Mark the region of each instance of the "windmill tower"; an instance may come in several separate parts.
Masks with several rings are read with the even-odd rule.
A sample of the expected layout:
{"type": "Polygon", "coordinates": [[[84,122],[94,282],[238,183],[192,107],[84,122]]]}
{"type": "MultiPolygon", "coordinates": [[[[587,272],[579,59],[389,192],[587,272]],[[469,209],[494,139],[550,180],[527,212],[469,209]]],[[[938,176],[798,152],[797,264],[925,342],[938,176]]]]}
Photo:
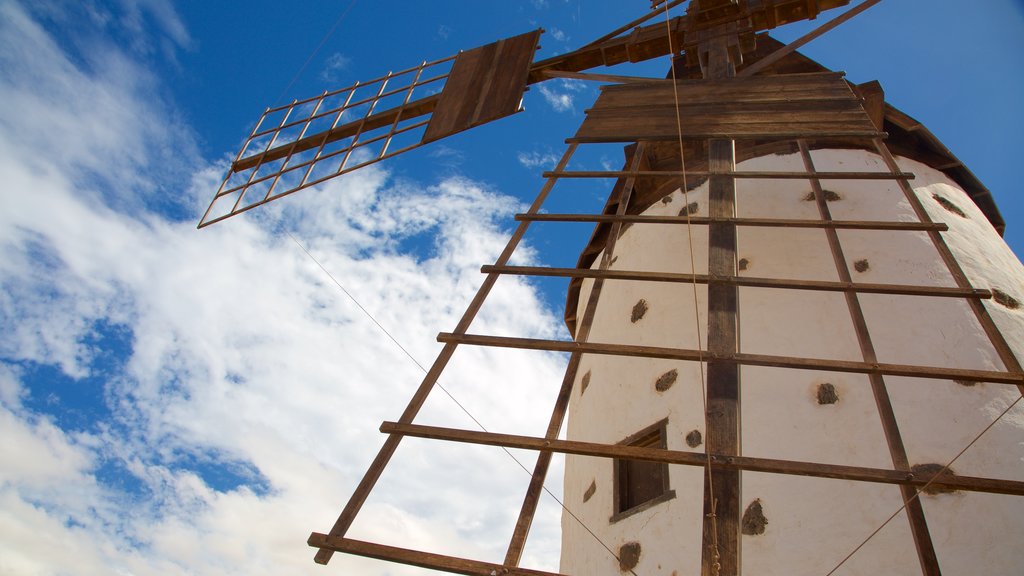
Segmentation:
{"type": "MultiPolygon", "coordinates": [[[[1003,221],[986,190],[924,127],[888,104],[878,83],[854,85],[795,52],[759,32],[847,4],[848,0],[691,0],[683,16],[664,17],[683,1],[655,2],[651,13],[568,55],[532,63],[540,32],[532,32],[266,112],[238,157],[200,225],[204,226],[374,162],[516,112],[527,85],[558,76],[607,83],[528,212],[516,217],[520,224],[455,330],[438,336],[445,346],[399,420],[381,426],[389,437],[330,533],[310,535],[321,564],[338,551],[464,574],[547,574],[518,567],[553,452],[567,453],[561,570],[562,574],[1014,574],[1024,566],[1011,543],[1024,538],[1024,482],[1019,480],[1023,425],[1002,418],[1023,390],[1024,316],[1020,309],[1024,270],[998,237],[1003,221]],[[346,532],[405,435],[540,451],[504,561],[498,564],[352,540],[346,532]],[[545,438],[421,426],[414,419],[458,345],[563,351],[569,360],[545,438]],[[571,277],[565,316],[573,341],[541,340],[473,334],[472,321],[497,279],[504,274],[571,277]],[[575,269],[509,266],[510,258],[531,223],[594,222],[594,232],[575,269]],[[548,214],[543,203],[561,181],[583,178],[615,181],[603,214],[548,214]],[[626,146],[622,171],[567,169],[579,148],[608,142],[626,146]],[[675,55],[668,79],[587,74],[584,69],[675,55]],[[567,440],[557,438],[567,416],[567,440]]],[[[871,0],[835,19],[836,24],[877,2],[871,0]]]]}

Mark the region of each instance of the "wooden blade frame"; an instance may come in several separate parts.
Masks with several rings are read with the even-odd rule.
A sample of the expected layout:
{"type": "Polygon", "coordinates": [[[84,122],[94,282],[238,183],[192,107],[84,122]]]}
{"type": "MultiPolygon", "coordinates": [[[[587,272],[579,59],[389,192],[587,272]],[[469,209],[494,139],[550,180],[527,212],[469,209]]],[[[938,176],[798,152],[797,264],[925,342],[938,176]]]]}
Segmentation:
{"type": "Polygon", "coordinates": [[[527,77],[540,34],[538,30],[387,75],[265,111],[242,147],[200,223],[201,228],[308,187],[417,148],[422,145],[517,112],[526,87],[527,77]]]}
{"type": "MultiPolygon", "coordinates": [[[[312,533],[307,543],[318,550],[315,561],[325,564],[336,551],[456,573],[474,575],[511,574],[555,576],[548,572],[521,568],[519,564],[553,453],[565,453],[607,458],[625,458],[701,467],[713,466],[716,473],[756,472],[897,485],[901,489],[924,574],[937,573],[937,563],[916,491],[927,485],[959,490],[1024,496],[1024,481],[963,476],[946,471],[925,477],[910,469],[886,390],[886,377],[913,377],[1013,385],[1024,393],[1024,371],[981,302],[992,294],[971,285],[942,238],[945,225],[932,221],[909,184],[914,175],[901,171],[879,134],[865,128],[849,140],[876,152],[885,162],[889,172],[816,172],[805,138],[795,141],[807,167],[804,172],[740,171],[715,172],[723,180],[752,179],[802,180],[810,184],[821,212],[818,219],[739,218],[727,215],[688,218],[690,225],[710,227],[717,225],[824,229],[842,281],[824,282],[787,279],[611,270],[616,242],[624,225],[666,224],[687,225],[687,218],[632,215],[625,213],[638,178],[645,176],[677,177],[680,172],[643,169],[645,138],[661,139],[661,127],[653,124],[649,133],[642,134],[627,166],[617,171],[569,171],[565,169],[578,147],[586,144],[573,138],[555,170],[543,174],[548,178],[528,212],[517,216],[518,226],[494,265],[482,268],[487,277],[453,332],[437,336],[444,346],[399,420],[380,426],[388,438],[329,533],[312,533]],[[731,366],[767,366],[798,370],[862,373],[869,378],[893,461],[893,468],[873,468],[750,457],[723,452],[702,453],[558,440],[581,360],[585,354],[674,359],[731,366]],[[754,289],[838,291],[844,293],[865,358],[859,361],[780,356],[588,342],[591,325],[604,282],[629,280],[743,286],[754,289]],[[404,436],[533,450],[540,452],[503,564],[447,556],[349,539],[345,535],[404,436]],[[459,345],[483,346],[568,353],[568,364],[543,438],[415,425],[415,418],[459,345]],[[871,337],[862,318],[858,296],[862,293],[892,293],[906,296],[962,300],[969,306],[1005,367],[1003,371],[879,363],[871,347],[871,337]],[[584,277],[595,279],[582,318],[576,323],[574,341],[561,341],[469,334],[469,328],[495,283],[503,275],[584,277]],[[954,286],[883,285],[852,282],[836,231],[840,229],[879,230],[927,234],[949,270],[954,286]],[[532,223],[591,222],[612,228],[603,241],[602,259],[596,269],[561,269],[509,266],[512,255],[532,223]],[[820,181],[827,179],[896,182],[919,220],[912,222],[835,221],[828,211],[820,181]],[[616,182],[609,204],[614,214],[542,214],[543,205],[560,180],[602,177],[616,182]]],[[[761,127],[750,137],[791,139],[793,128],[781,125],[773,129],[761,127]]],[[[725,114],[726,120],[747,119],[747,112],[738,106],[725,114]]],[[[794,114],[784,101],[782,97],[776,113],[794,114]]],[[[807,133],[817,136],[831,128],[815,126],[807,133]]],[[[820,78],[791,78],[789,82],[817,82],[820,78]]],[[[685,136],[694,140],[710,137],[704,133],[685,136]]],[[[598,113],[587,121],[615,117],[598,113]]],[[[708,91],[718,90],[715,84],[706,84],[708,91]]],[[[739,98],[748,91],[731,91],[739,98]]],[[[639,87],[639,92],[649,93],[650,87],[639,87]]]]}

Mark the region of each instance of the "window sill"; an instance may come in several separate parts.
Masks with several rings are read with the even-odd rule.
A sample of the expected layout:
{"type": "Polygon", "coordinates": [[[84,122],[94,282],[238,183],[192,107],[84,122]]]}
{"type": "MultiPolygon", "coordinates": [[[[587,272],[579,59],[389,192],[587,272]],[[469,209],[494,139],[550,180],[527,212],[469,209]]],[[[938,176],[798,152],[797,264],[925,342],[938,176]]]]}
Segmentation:
{"type": "Polygon", "coordinates": [[[674,499],[676,495],[674,490],[668,490],[660,495],[643,503],[613,515],[609,519],[609,523],[613,524],[623,519],[653,507],[664,502],[674,499]]]}

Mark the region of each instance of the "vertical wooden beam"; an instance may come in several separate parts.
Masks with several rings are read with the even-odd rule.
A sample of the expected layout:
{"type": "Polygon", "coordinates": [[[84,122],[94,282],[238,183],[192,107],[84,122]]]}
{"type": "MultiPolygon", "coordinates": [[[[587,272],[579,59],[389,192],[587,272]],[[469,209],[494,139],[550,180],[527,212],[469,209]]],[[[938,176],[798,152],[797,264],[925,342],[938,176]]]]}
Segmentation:
{"type": "MultiPolygon", "coordinates": [[[[900,487],[922,572],[926,576],[942,576],[922,506],[913,486],[901,485],[900,487]]],[[[895,470],[910,471],[910,466],[899,428],[883,376],[872,372],[868,377],[895,470]]],[[[876,364],[878,360],[857,293],[849,290],[845,296],[863,358],[866,363],[876,364]]],[[[836,229],[827,227],[825,231],[840,281],[848,283],[853,281],[836,229]]],[[[812,177],[810,182],[822,221],[831,221],[832,217],[819,180],[812,177]]],[[[813,174],[815,170],[808,146],[805,141],[800,141],[799,146],[807,173],[813,174]]]]}
{"type": "MultiPolygon", "coordinates": [[[[518,567],[536,511],[553,454],[552,452],[541,452],[538,457],[506,554],[504,565],[508,567],[518,567]]],[[[573,352],[570,357],[549,423],[545,436],[548,441],[556,439],[562,425],[583,353],[573,352]]],[[[633,155],[629,171],[632,175],[626,178],[619,194],[616,216],[624,216],[631,198],[636,178],[644,153],[644,143],[638,143],[633,155]]],[[[584,314],[578,326],[574,339],[578,342],[587,342],[595,314],[604,279],[596,278],[590,292],[584,314]]],[[[600,264],[600,270],[609,270],[613,257],[615,248],[622,226],[622,221],[613,223],[600,264]]]]}
{"type": "MultiPolygon", "coordinates": [[[[735,154],[734,141],[726,139],[711,139],[708,146],[709,188],[709,202],[708,309],[707,350],[716,355],[730,356],[738,351],[738,286],[713,281],[717,277],[732,277],[736,275],[737,228],[733,222],[722,222],[715,219],[735,217],[735,179],[728,175],[735,170],[735,154]]],[[[702,576],[738,576],[740,572],[739,527],[740,523],[740,472],[710,468],[705,480],[702,576]]],[[[707,410],[706,451],[718,454],[738,455],[740,448],[740,370],[738,364],[712,361],[707,364],[707,410]]],[[[703,49],[707,51],[705,79],[715,79],[734,76],[734,66],[729,56],[727,36],[711,39],[703,49]]]]}

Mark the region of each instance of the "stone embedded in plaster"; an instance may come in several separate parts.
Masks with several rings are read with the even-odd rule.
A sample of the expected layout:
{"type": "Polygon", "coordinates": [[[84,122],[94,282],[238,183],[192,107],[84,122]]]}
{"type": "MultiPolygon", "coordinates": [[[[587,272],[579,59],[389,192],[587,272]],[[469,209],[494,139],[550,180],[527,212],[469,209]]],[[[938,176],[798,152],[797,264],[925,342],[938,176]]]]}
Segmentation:
{"type": "Polygon", "coordinates": [[[662,203],[667,204],[671,203],[673,200],[672,194],[670,194],[665,196],[661,199],[662,203]]]}
{"type": "Polygon", "coordinates": [[[597,488],[596,484],[596,480],[592,480],[591,484],[583,494],[583,502],[585,503],[589,501],[593,496],[596,492],[597,488]]]}
{"type": "MultiPolygon", "coordinates": [[[[934,463],[914,464],[911,469],[915,476],[919,479],[923,479],[927,481],[944,470],[950,474],[954,474],[953,470],[941,464],[934,463]]],[[[952,493],[958,492],[958,490],[944,487],[931,485],[920,490],[923,494],[934,495],[952,493]]]]}
{"type": "Polygon", "coordinates": [[[659,377],[655,383],[655,387],[658,392],[663,392],[669,389],[676,382],[678,375],[678,369],[673,369],[667,372],[666,372],[659,377]]]}
{"type": "Polygon", "coordinates": [[[583,376],[581,380],[581,395],[585,392],[590,383],[591,377],[591,372],[589,369],[583,376]]]}
{"type": "Polygon", "coordinates": [[[967,216],[963,210],[958,206],[946,198],[938,194],[933,194],[932,197],[937,202],[946,210],[963,218],[967,218],[967,216]]]}
{"type": "Polygon", "coordinates": [[[819,405],[827,405],[836,403],[840,400],[834,385],[830,383],[821,383],[817,388],[817,401],[819,405]]]}
{"type": "MultiPolygon", "coordinates": [[[[836,192],[828,189],[823,189],[822,192],[827,202],[833,202],[841,200],[842,197],[836,192]]],[[[815,196],[813,190],[803,197],[803,201],[815,201],[815,196]]]]}
{"type": "Polygon", "coordinates": [[[633,306],[631,314],[631,322],[635,323],[642,319],[648,310],[649,309],[647,303],[645,299],[641,299],[633,306]]]}
{"type": "Polygon", "coordinates": [[[639,542],[629,542],[621,546],[619,550],[619,567],[622,572],[632,571],[639,562],[641,551],[641,546],[639,542]]]}
{"type": "Polygon", "coordinates": [[[739,271],[744,271],[748,269],[750,262],[750,260],[746,258],[741,258],[738,262],[737,266],[739,271]]]}
{"type": "Polygon", "coordinates": [[[679,216],[683,216],[696,214],[699,210],[699,205],[696,201],[688,204],[683,208],[679,211],[679,216]]]}
{"type": "Polygon", "coordinates": [[[1021,305],[1020,301],[999,289],[992,288],[993,299],[995,302],[1012,310],[1019,309],[1021,305]]]}
{"type": "Polygon", "coordinates": [[[976,385],[977,383],[978,382],[968,380],[964,380],[956,379],[958,380],[954,380],[954,382],[962,386],[968,387],[972,387],[976,385]]]}
{"type": "Polygon", "coordinates": [[[696,429],[694,429],[687,434],[685,438],[686,443],[689,447],[694,448],[699,447],[702,443],[702,435],[700,431],[696,429]]]}
{"type": "Polygon", "coordinates": [[[862,273],[867,271],[870,267],[869,263],[867,259],[861,259],[854,262],[854,268],[858,273],[862,273]]]}
{"type": "Polygon", "coordinates": [[[745,535],[757,535],[764,534],[768,521],[764,514],[763,508],[760,499],[755,499],[746,509],[741,520],[741,532],[745,535]]]}

